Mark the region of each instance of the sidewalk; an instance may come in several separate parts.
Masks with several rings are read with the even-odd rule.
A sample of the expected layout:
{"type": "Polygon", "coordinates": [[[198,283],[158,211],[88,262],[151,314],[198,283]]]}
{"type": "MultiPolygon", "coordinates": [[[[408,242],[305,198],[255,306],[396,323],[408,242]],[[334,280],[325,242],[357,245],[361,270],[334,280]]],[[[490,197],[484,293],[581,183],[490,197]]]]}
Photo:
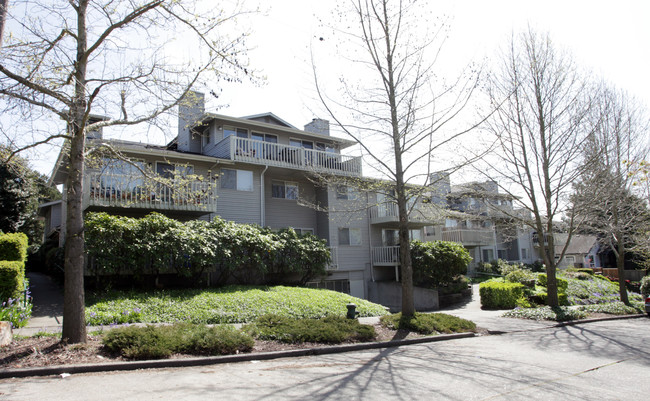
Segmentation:
{"type": "Polygon", "coordinates": [[[29,321],[26,327],[14,330],[14,335],[30,336],[40,331],[53,332],[60,332],[61,328],[63,312],[63,289],[47,275],[35,272],[27,273],[33,304],[32,317],[29,321]]]}

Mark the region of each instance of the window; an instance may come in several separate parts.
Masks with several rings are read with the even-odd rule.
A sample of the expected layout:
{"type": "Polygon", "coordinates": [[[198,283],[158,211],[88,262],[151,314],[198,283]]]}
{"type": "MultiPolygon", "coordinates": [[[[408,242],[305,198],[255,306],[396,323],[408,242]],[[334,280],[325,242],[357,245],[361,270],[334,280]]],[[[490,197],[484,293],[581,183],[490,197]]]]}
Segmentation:
{"type": "Polygon", "coordinates": [[[566,263],[569,265],[573,265],[575,262],[575,256],[566,256],[566,263]]]}
{"type": "Polygon", "coordinates": [[[483,249],[482,252],[483,262],[489,262],[493,260],[494,260],[494,253],[493,249],[483,249]]]}
{"type": "Polygon", "coordinates": [[[237,128],[224,126],[223,130],[223,134],[224,138],[226,138],[230,136],[236,136],[240,138],[248,138],[248,130],[241,128],[237,128]]]}
{"type": "Polygon", "coordinates": [[[521,251],[521,257],[522,259],[526,259],[528,258],[527,254],[527,250],[526,248],[522,248],[521,251]]]}
{"type": "Polygon", "coordinates": [[[297,200],[298,198],[299,191],[297,182],[281,181],[273,180],[272,183],[272,198],[297,200]]]}
{"type": "Polygon", "coordinates": [[[221,169],[221,188],[226,189],[231,189],[241,191],[253,191],[253,175],[252,171],[241,170],[227,169],[221,169]]]}
{"type": "Polygon", "coordinates": [[[175,176],[187,176],[193,174],[193,166],[189,165],[176,164],[172,164],[163,162],[156,162],[156,173],[161,176],[167,178],[172,178],[175,176]]]}
{"type": "Polygon", "coordinates": [[[293,228],[293,229],[296,233],[300,235],[311,234],[313,235],[314,234],[314,230],[311,228],[293,228]]]}
{"type": "Polygon", "coordinates": [[[499,259],[507,260],[507,251],[505,250],[497,250],[497,255],[499,259]]]}
{"type": "Polygon", "coordinates": [[[326,280],[328,281],[312,282],[308,282],[304,285],[309,288],[322,288],[330,290],[344,293],[349,294],[350,290],[349,280],[326,280]]]}
{"type": "Polygon", "coordinates": [[[338,231],[339,242],[338,240],[339,245],[344,245],[357,246],[361,245],[361,229],[357,228],[339,228],[338,231]]]}
{"type": "Polygon", "coordinates": [[[354,188],[348,186],[342,185],[338,185],[336,189],[337,199],[346,200],[356,200],[358,199],[358,195],[354,188]]]}

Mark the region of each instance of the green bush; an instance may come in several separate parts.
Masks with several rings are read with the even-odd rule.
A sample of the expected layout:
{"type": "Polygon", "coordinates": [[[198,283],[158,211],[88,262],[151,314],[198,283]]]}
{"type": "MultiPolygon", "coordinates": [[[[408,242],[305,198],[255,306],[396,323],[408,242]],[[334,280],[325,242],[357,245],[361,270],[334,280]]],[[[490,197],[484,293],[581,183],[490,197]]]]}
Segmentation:
{"type": "Polygon", "coordinates": [[[0,261],[0,301],[5,301],[10,298],[20,298],[24,289],[24,279],[25,275],[24,268],[24,261],[0,261]]]}
{"type": "Polygon", "coordinates": [[[404,316],[400,313],[383,316],[380,319],[381,324],[385,327],[397,330],[400,329],[413,331],[427,335],[439,333],[449,333],[472,332],[476,331],[476,326],[473,322],[453,316],[441,313],[416,313],[412,316],[408,317],[404,316]]]}
{"type": "Polygon", "coordinates": [[[604,313],[616,315],[620,315],[635,314],[644,313],[644,309],[643,304],[634,305],[628,306],[618,300],[617,302],[597,304],[581,306],[577,309],[590,313],[604,313]]]}
{"type": "Polygon", "coordinates": [[[22,233],[11,233],[0,235],[0,261],[20,261],[24,263],[26,259],[28,246],[28,237],[22,233]]]}
{"type": "Polygon", "coordinates": [[[646,276],[641,279],[640,290],[641,294],[644,296],[650,296],[650,276],[646,276]]]}
{"type": "Polygon", "coordinates": [[[215,218],[210,222],[200,221],[179,222],[157,213],[152,213],[141,219],[109,215],[105,213],[89,213],[86,218],[86,245],[88,253],[92,258],[91,271],[98,277],[97,284],[107,281],[98,279],[100,275],[132,274],[136,277],[145,274],[175,273],[180,276],[192,278],[196,284],[207,270],[215,271],[217,281],[224,283],[233,280],[239,284],[297,284],[302,285],[316,277],[323,276],[330,261],[330,253],[325,241],[309,234],[299,235],[292,229],[276,232],[254,225],[239,224],[215,218]]]}
{"type": "Polygon", "coordinates": [[[460,244],[454,242],[442,241],[425,242],[417,241],[411,241],[411,255],[413,270],[413,280],[415,285],[426,287],[437,287],[452,282],[455,277],[466,273],[468,265],[472,259],[467,250],[460,244]]]}
{"type": "MultiPolygon", "coordinates": [[[[546,305],[548,296],[546,292],[541,291],[533,293],[530,297],[530,300],[535,303],[542,305],[546,305]]],[[[562,306],[566,306],[570,305],[567,294],[562,292],[558,293],[558,303],[562,306]]]]}
{"type": "Polygon", "coordinates": [[[7,301],[3,302],[0,308],[0,321],[7,321],[11,323],[12,328],[20,328],[26,326],[32,313],[32,304],[30,301],[24,302],[20,299],[10,298],[7,301]]]}
{"type": "Polygon", "coordinates": [[[272,314],[259,317],[253,324],[246,326],[246,330],[258,338],[264,340],[273,340],[288,343],[301,343],[308,342],[338,344],[347,341],[369,341],[375,338],[376,334],[373,326],[360,324],[357,320],[338,316],[330,316],[320,319],[296,319],[272,314]]]}
{"type": "Polygon", "coordinates": [[[566,271],[567,272],[583,273],[591,275],[594,275],[594,270],[591,268],[577,268],[573,267],[575,268],[567,268],[566,271]]]}
{"type": "Polygon", "coordinates": [[[479,291],[482,307],[489,309],[510,309],[515,307],[518,299],[524,295],[524,285],[519,283],[513,283],[493,281],[488,281],[480,284],[479,291]]]}
{"type": "Polygon", "coordinates": [[[504,277],[506,281],[514,283],[519,283],[531,288],[535,287],[536,278],[536,274],[531,272],[527,270],[519,269],[515,269],[511,271],[504,277]]]}
{"type": "Polygon", "coordinates": [[[230,326],[219,326],[211,327],[200,325],[182,324],[167,326],[150,326],[142,327],[130,326],[117,328],[109,331],[103,338],[103,343],[107,350],[118,353],[129,359],[156,359],[165,358],[175,353],[182,353],[196,355],[219,355],[232,354],[240,352],[249,352],[254,344],[252,337],[230,326]]]}
{"type": "MultiPolygon", "coordinates": [[[[556,277],[556,281],[558,290],[558,293],[566,293],[566,291],[568,287],[568,281],[565,279],[558,277],[556,277]]],[[[541,286],[546,287],[547,285],[547,275],[543,273],[542,274],[538,274],[537,279],[537,284],[541,286]]]]}

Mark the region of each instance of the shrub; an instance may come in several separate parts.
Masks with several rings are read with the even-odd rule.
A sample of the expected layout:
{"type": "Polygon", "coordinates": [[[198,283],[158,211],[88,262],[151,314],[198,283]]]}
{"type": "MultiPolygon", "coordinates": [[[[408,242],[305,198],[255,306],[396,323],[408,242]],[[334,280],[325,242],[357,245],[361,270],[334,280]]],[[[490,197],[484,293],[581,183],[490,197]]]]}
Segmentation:
{"type": "Polygon", "coordinates": [[[524,295],[524,285],[517,283],[512,283],[492,281],[488,281],[480,284],[479,291],[482,307],[490,309],[510,309],[515,307],[518,299],[524,295]]]}
{"type": "Polygon", "coordinates": [[[455,277],[466,273],[468,265],[472,259],[467,250],[460,244],[454,242],[442,241],[425,242],[417,241],[411,241],[411,256],[413,267],[413,280],[415,285],[429,287],[438,287],[451,282],[455,277]]]}
{"type": "MultiPolygon", "coordinates": [[[[531,301],[537,304],[546,305],[548,296],[546,292],[540,291],[536,292],[529,297],[531,301]]],[[[560,292],[558,295],[558,301],[559,305],[564,306],[568,306],[569,304],[568,297],[566,293],[560,292]]]]}
{"type": "Polygon", "coordinates": [[[641,279],[640,290],[641,294],[644,296],[650,296],[650,276],[646,276],[641,279]]]}
{"type": "Polygon", "coordinates": [[[158,359],[168,357],[174,353],[179,353],[219,355],[251,351],[253,344],[253,339],[248,335],[228,326],[209,327],[205,326],[188,324],[178,324],[169,326],[149,326],[143,327],[129,326],[117,328],[110,331],[104,336],[103,343],[107,350],[118,353],[129,359],[158,359]]]}
{"type": "Polygon", "coordinates": [[[506,281],[514,283],[519,283],[531,288],[535,286],[536,279],[536,275],[529,271],[521,269],[516,269],[511,271],[504,277],[506,281]]]}
{"type": "Polygon", "coordinates": [[[470,282],[469,278],[463,275],[460,275],[455,277],[449,282],[439,288],[439,294],[454,294],[462,292],[464,290],[468,289],[470,282]]]}
{"type": "Polygon", "coordinates": [[[24,279],[25,275],[24,268],[24,261],[0,261],[0,301],[6,300],[9,298],[20,298],[24,289],[24,279]]]}
{"type": "Polygon", "coordinates": [[[23,262],[26,260],[28,244],[28,237],[22,233],[11,233],[0,235],[0,261],[19,261],[23,262]]]}
{"type": "Polygon", "coordinates": [[[545,265],[542,261],[538,260],[530,264],[527,264],[526,267],[533,272],[540,273],[538,272],[543,272],[547,269],[545,265]]]}
{"type": "Polygon", "coordinates": [[[408,317],[404,316],[400,313],[383,316],[379,320],[383,326],[393,329],[411,330],[423,334],[448,333],[471,332],[476,331],[476,326],[473,322],[453,316],[441,313],[416,313],[412,316],[408,317]]]}
{"type": "Polygon", "coordinates": [[[615,302],[606,303],[598,304],[581,306],[577,309],[590,313],[605,313],[609,314],[620,315],[635,314],[644,313],[643,304],[629,306],[619,301],[615,302]]]}
{"type": "MultiPolygon", "coordinates": [[[[559,277],[556,277],[556,281],[558,290],[558,293],[566,293],[566,291],[568,287],[568,281],[559,277]]],[[[537,284],[541,286],[546,287],[547,285],[547,275],[542,273],[543,274],[538,274],[537,279],[537,284]]]]}
{"type": "Polygon", "coordinates": [[[496,262],[498,267],[499,273],[503,276],[505,276],[513,272],[521,271],[525,269],[523,265],[521,264],[517,264],[515,263],[511,264],[504,260],[500,259],[499,258],[496,262]]]}
{"type": "Polygon", "coordinates": [[[278,315],[270,314],[259,317],[253,324],[246,326],[246,330],[258,338],[264,340],[272,340],[290,343],[298,343],[309,342],[337,344],[346,341],[369,341],[375,338],[376,334],[373,326],[360,324],[357,320],[338,316],[330,316],[320,319],[298,319],[285,317],[278,315]]]}

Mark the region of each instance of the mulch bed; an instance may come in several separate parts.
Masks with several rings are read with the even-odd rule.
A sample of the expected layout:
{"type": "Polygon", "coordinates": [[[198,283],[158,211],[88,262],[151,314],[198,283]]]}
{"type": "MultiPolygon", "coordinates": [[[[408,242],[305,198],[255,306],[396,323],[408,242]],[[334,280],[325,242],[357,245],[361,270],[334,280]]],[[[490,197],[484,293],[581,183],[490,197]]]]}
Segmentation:
{"type": "MultiPolygon", "coordinates": [[[[92,364],[128,361],[119,355],[107,352],[102,345],[101,336],[89,335],[87,343],[68,345],[61,343],[59,337],[33,337],[16,339],[10,344],[4,347],[0,347],[0,370],[61,365],[92,364]]],[[[326,347],[329,345],[314,343],[289,344],[272,341],[262,341],[256,340],[252,353],[268,352],[286,350],[326,347]]],[[[374,341],[381,342],[402,339],[420,338],[424,336],[417,333],[401,330],[390,330],[378,324],[374,325],[377,337],[374,341]]],[[[176,359],[194,357],[190,355],[178,354],[171,357],[176,359]]]]}

